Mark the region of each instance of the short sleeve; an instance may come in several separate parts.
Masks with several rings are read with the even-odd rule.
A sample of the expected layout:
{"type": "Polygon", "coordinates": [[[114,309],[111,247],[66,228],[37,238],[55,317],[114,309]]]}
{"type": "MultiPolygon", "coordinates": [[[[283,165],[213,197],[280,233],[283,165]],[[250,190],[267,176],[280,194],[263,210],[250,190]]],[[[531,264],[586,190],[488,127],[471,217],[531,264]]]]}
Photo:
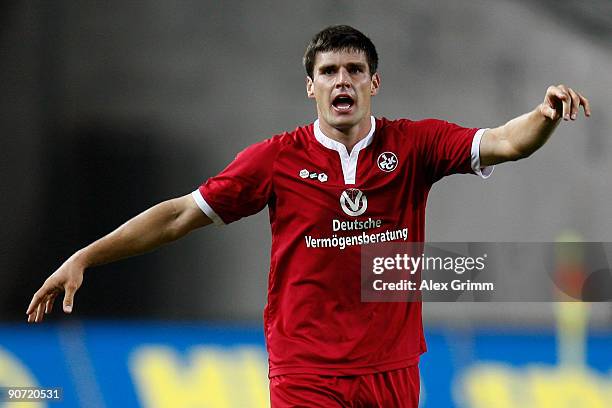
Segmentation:
{"type": "Polygon", "coordinates": [[[417,129],[419,144],[426,171],[432,183],[446,176],[459,173],[474,173],[486,179],[491,173],[493,168],[480,168],[480,140],[486,129],[472,128],[465,128],[455,124],[435,119],[429,119],[418,122],[417,129]]]}
{"type": "Polygon", "coordinates": [[[270,200],[273,190],[272,186],[273,166],[279,150],[279,145],[272,138],[247,148],[238,154],[234,160],[218,175],[210,178],[191,194],[202,211],[217,224],[228,224],[246,216],[252,215],[262,210],[270,200]]]}

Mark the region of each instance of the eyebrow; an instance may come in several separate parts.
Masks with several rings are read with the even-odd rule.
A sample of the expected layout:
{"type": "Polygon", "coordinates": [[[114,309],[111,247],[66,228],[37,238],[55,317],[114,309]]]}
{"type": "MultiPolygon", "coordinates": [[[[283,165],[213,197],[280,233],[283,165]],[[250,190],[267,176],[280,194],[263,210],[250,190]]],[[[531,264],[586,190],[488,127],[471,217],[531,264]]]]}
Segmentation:
{"type": "MultiPolygon", "coordinates": [[[[366,65],[366,64],[359,62],[350,62],[346,64],[347,68],[357,68],[365,71],[366,65]]],[[[335,64],[325,64],[327,65],[323,65],[318,68],[318,72],[322,72],[328,69],[337,69],[339,65],[335,64]]]]}

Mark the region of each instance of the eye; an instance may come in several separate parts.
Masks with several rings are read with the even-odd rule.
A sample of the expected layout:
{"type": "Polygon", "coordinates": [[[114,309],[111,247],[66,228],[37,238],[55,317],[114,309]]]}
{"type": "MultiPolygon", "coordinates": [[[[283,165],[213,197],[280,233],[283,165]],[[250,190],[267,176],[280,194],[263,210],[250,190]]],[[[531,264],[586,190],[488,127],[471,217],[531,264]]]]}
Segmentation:
{"type": "Polygon", "coordinates": [[[355,66],[350,68],[349,67],[349,72],[353,74],[357,73],[361,73],[362,71],[363,70],[359,67],[355,66]]]}
{"type": "Polygon", "coordinates": [[[322,72],[325,75],[329,75],[334,73],[334,71],[332,67],[327,67],[323,69],[322,72]]]}

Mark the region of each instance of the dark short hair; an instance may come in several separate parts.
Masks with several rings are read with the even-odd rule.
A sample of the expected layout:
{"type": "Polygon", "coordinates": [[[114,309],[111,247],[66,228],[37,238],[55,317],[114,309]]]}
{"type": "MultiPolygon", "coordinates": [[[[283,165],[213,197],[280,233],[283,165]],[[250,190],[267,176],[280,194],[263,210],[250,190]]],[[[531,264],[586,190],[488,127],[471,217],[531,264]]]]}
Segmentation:
{"type": "Polygon", "coordinates": [[[356,51],[363,52],[366,57],[370,73],[372,75],[377,72],[378,60],[378,56],[375,46],[369,38],[355,28],[345,25],[334,25],[323,29],[313,37],[306,49],[303,59],[304,67],[308,76],[313,79],[313,72],[317,53],[321,52],[336,51],[356,51]]]}

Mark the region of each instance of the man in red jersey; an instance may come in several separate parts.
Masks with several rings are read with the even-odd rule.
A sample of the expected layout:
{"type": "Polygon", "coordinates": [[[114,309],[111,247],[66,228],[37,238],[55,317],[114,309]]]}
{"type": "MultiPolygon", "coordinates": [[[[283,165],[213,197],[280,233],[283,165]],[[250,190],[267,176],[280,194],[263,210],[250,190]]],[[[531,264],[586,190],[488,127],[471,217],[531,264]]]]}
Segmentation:
{"type": "Polygon", "coordinates": [[[495,129],[464,128],[439,120],[393,120],[372,117],[371,98],[380,90],[376,48],[364,34],[348,26],[331,26],[318,33],[309,44],[304,57],[307,97],[315,99],[318,119],[314,123],[270,138],[245,149],[219,175],[212,177],[191,194],[160,203],[70,257],[34,295],[27,311],[29,322],[39,322],[50,312],[56,296],[65,291],[63,309],[69,314],[86,268],[148,251],[211,223],[226,224],[258,212],[268,205],[272,230],[272,245],[267,307],[263,319],[270,366],[270,390],[272,407],[306,406],[329,407],[356,406],[417,407],[419,394],[418,357],[425,351],[420,302],[360,302],[360,246],[387,241],[424,242],[425,206],[429,190],[435,181],[454,173],[474,173],[486,179],[494,164],[525,158],[543,145],[561,120],[575,120],[581,104],[587,116],[591,115],[588,100],[564,84],[547,88],[544,101],[533,110],[495,129]]]}

